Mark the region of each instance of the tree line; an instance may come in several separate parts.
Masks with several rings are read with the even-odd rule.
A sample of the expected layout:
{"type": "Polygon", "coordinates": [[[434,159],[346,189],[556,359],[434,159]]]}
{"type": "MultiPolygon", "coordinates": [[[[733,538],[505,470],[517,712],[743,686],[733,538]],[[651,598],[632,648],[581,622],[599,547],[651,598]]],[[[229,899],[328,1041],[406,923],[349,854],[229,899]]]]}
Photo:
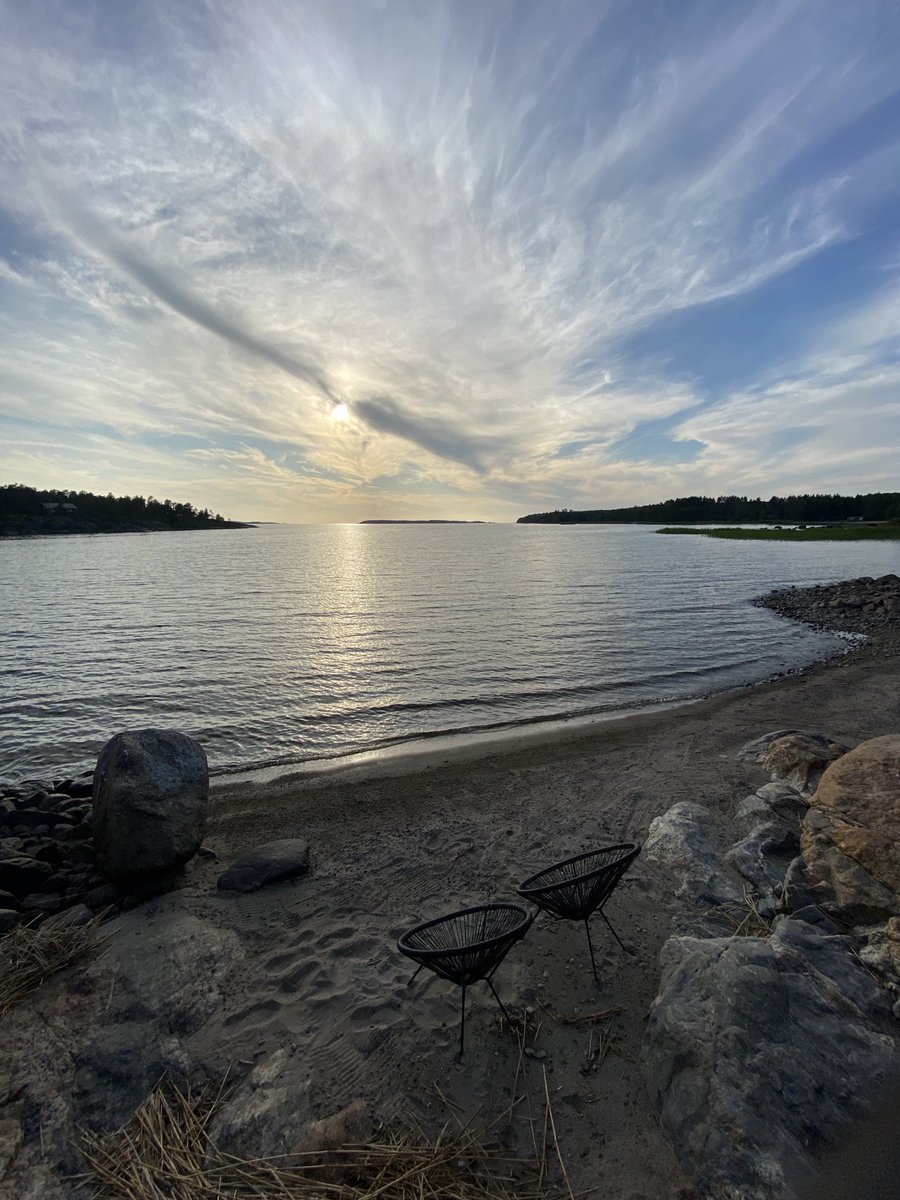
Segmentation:
{"type": "Polygon", "coordinates": [[[569,524],[592,523],[708,523],[735,522],[768,523],[776,522],[793,524],[852,520],[900,520],[900,493],[873,493],[851,496],[812,494],[773,496],[767,500],[736,496],[703,497],[692,496],[651,504],[615,509],[576,510],[562,509],[520,517],[518,523],[554,523],[569,524]]]}
{"type": "MultiPolygon", "coordinates": [[[[43,504],[73,504],[77,512],[70,519],[103,527],[132,526],[173,530],[229,527],[240,523],[228,521],[219,514],[214,514],[207,508],[199,509],[190,503],[175,502],[169,499],[160,500],[153,497],[100,495],[89,492],[60,489],[39,489],[16,483],[0,485],[0,523],[15,524],[18,520],[48,519],[43,504]]],[[[57,515],[50,519],[65,520],[65,516],[57,515]]]]}

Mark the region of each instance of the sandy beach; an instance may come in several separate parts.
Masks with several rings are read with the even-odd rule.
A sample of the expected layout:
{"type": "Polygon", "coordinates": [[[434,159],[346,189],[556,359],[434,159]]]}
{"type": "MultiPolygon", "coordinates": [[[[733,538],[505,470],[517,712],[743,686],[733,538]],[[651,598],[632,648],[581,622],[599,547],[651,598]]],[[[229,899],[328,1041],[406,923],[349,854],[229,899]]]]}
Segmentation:
{"type": "Polygon", "coordinates": [[[501,1026],[496,1005],[483,984],[471,988],[465,1062],[455,1064],[458,992],[425,972],[409,988],[410,964],[395,951],[395,939],[405,926],[491,898],[515,899],[515,884],[544,865],[604,842],[643,839],[653,818],[681,799],[698,801],[727,817],[764,776],[736,760],[744,742],[776,729],[819,730],[848,745],[900,729],[900,659],[873,646],[853,657],[811,668],[805,674],[673,709],[633,716],[524,745],[475,747],[353,766],[344,772],[259,785],[227,783],[215,789],[207,843],[224,862],[259,842],[292,835],[310,839],[314,866],[306,878],[234,900],[222,900],[212,890],[219,863],[196,863],[177,904],[238,932],[244,957],[230,970],[222,1017],[205,1026],[194,1052],[207,1061],[257,1063],[278,1048],[290,1051],[315,1116],[325,1116],[360,1098],[374,1123],[415,1119],[435,1129],[453,1112],[492,1125],[526,1154],[542,1137],[545,1069],[562,1151],[574,1190],[600,1185],[609,1198],[674,1197],[692,1194],[644,1096],[638,1058],[645,1017],[656,991],[658,952],[679,914],[663,872],[641,858],[612,897],[607,912],[633,955],[626,955],[597,921],[599,987],[592,978],[582,928],[539,917],[525,941],[512,951],[494,980],[505,1003],[528,1016],[527,1043],[540,1057],[522,1057],[516,1033],[501,1026]],[[605,1027],[611,1034],[610,1051],[599,1065],[589,1063],[605,1027]],[[566,1023],[566,1019],[619,1008],[603,1023],[566,1023]]]}

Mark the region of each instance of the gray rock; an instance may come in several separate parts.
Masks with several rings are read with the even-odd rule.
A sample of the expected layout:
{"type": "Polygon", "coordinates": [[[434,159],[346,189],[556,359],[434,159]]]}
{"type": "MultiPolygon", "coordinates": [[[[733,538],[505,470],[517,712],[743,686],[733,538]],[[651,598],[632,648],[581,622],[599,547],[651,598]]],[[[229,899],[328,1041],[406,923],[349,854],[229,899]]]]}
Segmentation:
{"type": "Polygon", "coordinates": [[[772,810],[766,800],[757,793],[752,793],[741,801],[735,813],[735,819],[745,824],[754,826],[770,818],[772,810]]]}
{"type": "Polygon", "coordinates": [[[193,856],[202,842],[208,799],[208,767],[205,753],[195,741],[176,731],[144,730],[121,733],[109,741],[101,753],[94,776],[93,829],[98,862],[107,875],[118,881],[130,881],[146,875],[174,870],[193,856]]]}
{"type": "Polygon", "coordinates": [[[56,919],[56,926],[81,926],[89,924],[94,918],[94,913],[84,903],[79,903],[61,912],[56,919]]]}
{"type": "Polygon", "coordinates": [[[713,841],[714,817],[708,808],[689,802],[680,802],[652,822],[643,849],[644,856],[660,863],[669,868],[680,880],[676,896],[714,905],[740,900],[741,895],[736,884],[724,871],[713,841]]]}
{"type": "Polygon", "coordinates": [[[682,1163],[693,1176],[702,1195],[737,1200],[766,1200],[791,1194],[796,1171],[809,1166],[808,1153],[818,1151],[872,1104],[898,1059],[893,1040],[877,1028],[872,1014],[885,1009],[885,994],[853,960],[843,938],[828,935],[806,922],[781,918],[771,938],[669,939],[661,954],[662,978],[644,1039],[643,1066],[650,1093],[682,1163]]]}
{"type": "Polygon", "coordinates": [[[756,794],[779,816],[786,820],[799,823],[807,809],[810,802],[795,788],[783,780],[776,780],[760,786],[756,794]]]}
{"type": "Polygon", "coordinates": [[[805,872],[804,862],[802,856],[798,855],[791,861],[786,872],[782,887],[782,907],[785,913],[791,914],[811,906],[818,906],[818,896],[812,889],[805,872]]]}
{"type": "Polygon", "coordinates": [[[112,1012],[119,1021],[158,1020],[164,1033],[182,1038],[196,1032],[223,1004],[223,983],[230,970],[244,959],[239,940],[234,931],[221,929],[183,910],[177,894],[155,902],[151,913],[144,909],[126,913],[112,922],[104,954],[97,969],[114,972],[112,1012]]]}
{"type": "Polygon", "coordinates": [[[218,1114],[211,1129],[212,1140],[220,1150],[241,1157],[275,1156],[294,1152],[311,1116],[309,1071],[291,1059],[287,1050],[279,1049],[255,1066],[242,1086],[238,1088],[218,1114]]]}
{"type": "Polygon", "coordinates": [[[734,846],[726,856],[727,860],[753,887],[760,896],[770,896],[781,890],[787,868],[799,849],[799,836],[780,821],[769,820],[759,825],[745,838],[734,846]]]}
{"type": "Polygon", "coordinates": [[[217,885],[220,890],[235,892],[251,892],[272,883],[289,879],[306,873],[309,868],[309,848],[307,843],[300,839],[283,839],[260,845],[237,859],[218,877],[217,885]]]}
{"type": "Polygon", "coordinates": [[[78,1056],[72,1096],[73,1106],[78,1123],[97,1130],[110,1131],[124,1124],[165,1075],[183,1087],[187,1081],[188,1063],[183,1050],[176,1039],[163,1033],[155,1021],[135,1022],[105,1026],[78,1056]]]}

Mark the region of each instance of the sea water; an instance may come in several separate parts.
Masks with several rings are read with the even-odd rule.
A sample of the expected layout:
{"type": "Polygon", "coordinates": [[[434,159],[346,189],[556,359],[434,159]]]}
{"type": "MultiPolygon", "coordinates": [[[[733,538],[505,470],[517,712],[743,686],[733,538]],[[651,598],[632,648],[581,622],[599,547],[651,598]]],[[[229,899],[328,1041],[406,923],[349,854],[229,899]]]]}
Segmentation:
{"type": "Polygon", "coordinates": [[[125,728],[166,727],[184,731],[202,742],[214,771],[323,759],[441,734],[459,734],[685,700],[756,682],[831,654],[845,644],[834,634],[817,632],[751,605],[751,599],[775,587],[819,583],[898,570],[897,542],[817,543],[758,542],[661,535],[646,526],[414,525],[267,525],[239,530],[34,538],[0,542],[0,781],[87,769],[108,737],[125,728]]]}

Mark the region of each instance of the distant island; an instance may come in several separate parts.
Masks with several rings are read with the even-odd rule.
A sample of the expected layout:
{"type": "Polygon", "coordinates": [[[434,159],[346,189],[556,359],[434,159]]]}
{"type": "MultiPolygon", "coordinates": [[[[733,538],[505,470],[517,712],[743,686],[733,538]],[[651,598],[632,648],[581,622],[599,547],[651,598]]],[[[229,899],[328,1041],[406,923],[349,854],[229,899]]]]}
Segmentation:
{"type": "Polygon", "coordinates": [[[710,497],[694,496],[627,508],[578,511],[566,509],[520,517],[517,523],[580,524],[603,523],[681,524],[694,523],[787,523],[792,524],[853,521],[890,521],[900,519],[900,493],[874,493],[854,496],[807,494],[782,497],[774,496],[767,500],[733,496],[710,497]]]}
{"type": "Polygon", "coordinates": [[[14,483],[0,486],[0,537],[105,533],[177,531],[252,527],[245,523],[227,520],[207,509],[197,509],[191,504],[138,496],[128,497],[101,496],[86,491],[42,490],[14,483]]]}
{"type": "Polygon", "coordinates": [[[425,524],[438,524],[442,525],[451,524],[482,524],[487,522],[476,520],[432,519],[415,520],[397,519],[368,519],[358,522],[361,524],[377,524],[381,525],[410,524],[416,525],[425,524]]]}

